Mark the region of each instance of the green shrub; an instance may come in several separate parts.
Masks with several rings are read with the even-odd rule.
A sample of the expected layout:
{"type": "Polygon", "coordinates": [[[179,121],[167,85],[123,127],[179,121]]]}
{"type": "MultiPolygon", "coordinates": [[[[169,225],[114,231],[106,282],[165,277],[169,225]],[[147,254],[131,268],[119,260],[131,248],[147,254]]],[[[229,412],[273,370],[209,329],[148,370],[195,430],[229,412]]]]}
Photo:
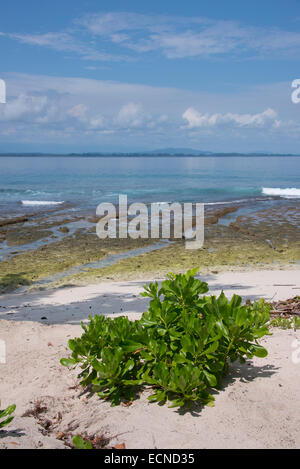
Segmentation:
{"type": "Polygon", "coordinates": [[[11,414],[15,411],[16,405],[12,405],[3,410],[0,410],[0,419],[1,419],[5,418],[5,420],[0,421],[0,429],[9,424],[14,418],[11,414]],[[9,418],[6,418],[7,416],[9,418]]]}
{"type": "Polygon", "coordinates": [[[299,317],[295,315],[287,318],[284,318],[279,316],[272,319],[270,323],[271,326],[276,327],[283,329],[292,329],[296,330],[300,328],[300,317],[299,317]]]}
{"type": "Polygon", "coordinates": [[[169,274],[159,287],[157,281],[144,286],[143,296],[151,298],[148,311],[144,312],[140,320],[132,322],[126,317],[108,318],[104,316],[89,317],[90,321],[88,325],[81,324],[84,331],[82,336],[69,341],[68,345],[72,352],[72,358],[61,359],[61,364],[67,366],[80,365],[82,371],[78,376],[83,387],[91,384],[100,397],[111,401],[111,405],[117,405],[123,400],[133,400],[143,385],[150,385],[154,392],[148,399],[152,402],[171,402],[171,406],[182,406],[193,401],[200,401],[207,405],[212,405],[214,398],[209,392],[210,388],[220,388],[223,376],[229,371],[229,363],[238,360],[245,363],[245,357],[250,358],[254,356],[265,357],[268,351],[257,343],[262,336],[269,334],[268,325],[270,318],[270,310],[265,303],[242,305],[242,298],[236,295],[229,302],[223,293],[217,298],[213,296],[203,296],[208,290],[207,284],[194,277],[198,269],[194,269],[184,274],[169,274]]]}

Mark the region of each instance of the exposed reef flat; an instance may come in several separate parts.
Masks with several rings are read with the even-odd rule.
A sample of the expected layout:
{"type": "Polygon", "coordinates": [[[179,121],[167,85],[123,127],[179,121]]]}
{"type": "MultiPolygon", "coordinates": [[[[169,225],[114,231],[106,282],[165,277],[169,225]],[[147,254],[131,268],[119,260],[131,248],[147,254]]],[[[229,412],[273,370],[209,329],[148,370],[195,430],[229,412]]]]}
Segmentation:
{"type": "Polygon", "coordinates": [[[278,268],[282,266],[297,266],[300,260],[300,207],[293,203],[289,206],[279,206],[240,215],[240,206],[205,209],[205,241],[203,247],[197,250],[186,250],[184,239],[174,239],[171,235],[170,242],[151,251],[147,247],[155,245],[162,240],[154,239],[109,239],[100,240],[96,235],[96,223],[100,219],[90,214],[66,214],[62,211],[25,216],[26,220],[19,216],[14,218],[14,223],[0,225],[0,292],[7,292],[22,287],[39,287],[41,279],[44,286],[54,282],[58,285],[92,282],[98,279],[116,279],[139,278],[150,275],[164,274],[170,271],[178,272],[196,266],[204,272],[241,268],[278,268]],[[112,258],[112,260],[98,266],[92,263],[112,258]],[[60,278],[50,279],[53,275],[65,272],[60,278]],[[68,276],[68,271],[75,267],[79,268],[74,270],[68,276]],[[122,258],[121,254],[128,252],[128,256],[122,258]]]}

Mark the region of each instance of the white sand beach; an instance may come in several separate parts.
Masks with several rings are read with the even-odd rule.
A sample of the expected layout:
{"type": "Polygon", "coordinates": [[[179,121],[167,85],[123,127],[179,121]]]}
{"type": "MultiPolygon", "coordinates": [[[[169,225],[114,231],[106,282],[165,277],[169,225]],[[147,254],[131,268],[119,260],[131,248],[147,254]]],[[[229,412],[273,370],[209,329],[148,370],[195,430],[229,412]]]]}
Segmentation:
{"type": "MultiPolygon", "coordinates": [[[[0,299],[0,339],[6,342],[6,364],[0,364],[0,385],[1,409],[13,403],[17,405],[14,421],[0,433],[0,448],[66,448],[63,442],[55,437],[60,432],[83,433],[100,435],[104,433],[112,438],[110,445],[125,443],[126,448],[296,448],[300,446],[300,363],[292,362],[293,344],[296,339],[300,340],[300,331],[272,329],[273,335],[261,340],[269,352],[268,358],[255,358],[244,365],[234,364],[222,390],[215,395],[215,407],[194,407],[191,412],[181,413],[175,409],[148,403],[146,390],[130,407],[122,406],[110,407],[109,403],[100,400],[97,395],[84,394],[78,385],[77,370],[69,370],[61,366],[59,360],[69,355],[67,343],[70,338],[81,335],[80,321],[87,319],[89,314],[125,314],[132,318],[138,318],[147,307],[148,300],[139,296],[144,281],[131,282],[103,282],[99,284],[3,295],[0,299]],[[47,433],[39,423],[40,418],[21,416],[39,400],[47,409],[40,416],[44,421],[49,419],[51,431],[47,433]]],[[[218,294],[222,289],[229,297],[234,293],[240,294],[244,300],[263,297],[269,300],[278,300],[290,298],[300,294],[300,269],[286,270],[227,272],[200,278],[208,282],[211,294],[218,294]]]]}

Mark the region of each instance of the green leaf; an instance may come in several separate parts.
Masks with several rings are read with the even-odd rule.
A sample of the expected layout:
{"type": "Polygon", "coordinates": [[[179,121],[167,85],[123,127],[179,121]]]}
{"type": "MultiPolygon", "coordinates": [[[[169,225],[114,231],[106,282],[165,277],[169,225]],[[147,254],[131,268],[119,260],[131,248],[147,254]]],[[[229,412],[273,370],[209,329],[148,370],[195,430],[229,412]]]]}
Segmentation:
{"type": "Polygon", "coordinates": [[[12,417],[9,417],[5,420],[1,422],[0,423],[0,429],[9,424],[14,418],[14,416],[10,416],[12,417]]]}
{"type": "Polygon", "coordinates": [[[207,354],[211,354],[215,352],[219,347],[219,343],[217,340],[215,341],[206,349],[205,349],[204,353],[207,354]]]}
{"type": "Polygon", "coordinates": [[[92,445],[90,441],[84,441],[83,438],[78,435],[77,435],[73,437],[73,442],[75,449],[92,449],[92,445]]]}
{"type": "Polygon", "coordinates": [[[214,407],[215,405],[215,404],[214,400],[210,400],[206,402],[205,401],[205,405],[208,407],[214,407]]]}
{"type": "Polygon", "coordinates": [[[1,422],[0,423],[0,429],[9,424],[14,418],[15,417],[10,415],[15,411],[16,407],[16,405],[14,404],[10,406],[3,410],[0,410],[0,418],[3,418],[9,416],[9,417],[1,422]]]}
{"type": "Polygon", "coordinates": [[[60,361],[61,365],[68,367],[76,365],[77,361],[74,359],[66,358],[62,358],[60,361]]]}
{"type": "Polygon", "coordinates": [[[217,380],[215,376],[204,369],[203,368],[203,372],[206,379],[209,385],[209,386],[214,387],[217,385],[217,380]]]}
{"type": "Polygon", "coordinates": [[[186,274],[186,277],[189,278],[189,277],[193,277],[198,273],[199,269],[199,267],[195,267],[197,268],[190,269],[186,274]]]}
{"type": "Polygon", "coordinates": [[[11,414],[15,411],[16,407],[16,405],[14,404],[10,406],[9,406],[4,410],[0,411],[0,418],[5,417],[11,414]]]}
{"type": "Polygon", "coordinates": [[[171,401],[169,406],[167,407],[171,408],[178,407],[183,407],[185,404],[185,400],[183,399],[178,399],[171,401]]]}
{"type": "Polygon", "coordinates": [[[144,347],[144,344],[138,343],[132,340],[129,340],[125,341],[120,344],[123,351],[128,352],[134,352],[144,347]]]}
{"type": "Polygon", "coordinates": [[[251,344],[251,345],[249,348],[250,352],[254,355],[258,357],[264,358],[265,357],[269,354],[268,353],[267,351],[263,346],[255,344],[251,344]]]}

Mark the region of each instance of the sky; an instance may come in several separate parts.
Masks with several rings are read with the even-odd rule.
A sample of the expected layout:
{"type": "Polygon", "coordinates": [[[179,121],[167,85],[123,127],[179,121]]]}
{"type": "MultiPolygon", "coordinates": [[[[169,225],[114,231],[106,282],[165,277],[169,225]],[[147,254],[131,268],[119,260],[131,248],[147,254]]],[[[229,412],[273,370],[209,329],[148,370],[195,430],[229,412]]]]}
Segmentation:
{"type": "Polygon", "coordinates": [[[291,102],[292,82],[300,77],[300,0],[209,1],[189,0],[154,0],[150,2],[106,0],[54,0],[50,2],[38,0],[12,0],[1,4],[0,16],[0,78],[6,82],[6,104],[0,104],[0,152],[89,152],[138,151],[172,147],[185,147],[218,152],[259,152],[300,153],[300,103],[291,102]]]}

